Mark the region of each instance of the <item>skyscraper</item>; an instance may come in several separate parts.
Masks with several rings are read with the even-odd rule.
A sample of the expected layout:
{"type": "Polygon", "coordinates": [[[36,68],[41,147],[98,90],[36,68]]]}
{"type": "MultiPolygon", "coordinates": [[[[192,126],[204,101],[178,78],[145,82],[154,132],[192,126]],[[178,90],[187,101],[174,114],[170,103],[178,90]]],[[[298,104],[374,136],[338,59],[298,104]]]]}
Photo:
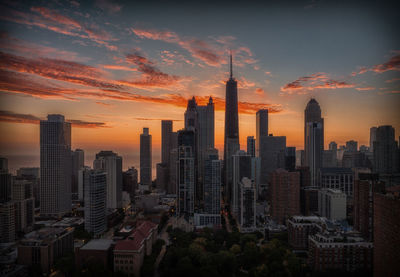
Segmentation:
{"type": "Polygon", "coordinates": [[[260,146],[262,136],[263,137],[267,137],[268,135],[268,109],[262,109],[257,111],[256,116],[256,155],[259,156],[260,146]]]}
{"type": "Polygon", "coordinates": [[[318,175],[319,170],[322,166],[323,156],[323,149],[322,144],[321,137],[323,137],[323,125],[319,122],[308,122],[306,125],[305,157],[305,161],[306,165],[310,168],[311,180],[311,186],[318,186],[318,175]]]}
{"type": "Polygon", "coordinates": [[[231,197],[231,211],[234,216],[239,217],[240,199],[240,184],[245,176],[250,180],[252,179],[252,157],[242,150],[238,150],[232,157],[233,161],[233,169],[231,197]]]}
{"type": "Polygon", "coordinates": [[[71,211],[71,124],[64,121],[64,116],[55,114],[47,116],[47,120],[40,121],[40,201],[41,215],[48,217],[60,217],[71,211]]]}
{"type": "Polygon", "coordinates": [[[84,199],[85,213],[84,211],[85,219],[85,230],[95,235],[98,235],[102,233],[107,229],[106,212],[106,204],[107,182],[106,172],[86,169],[83,170],[84,188],[84,199]]]}
{"type": "Polygon", "coordinates": [[[72,171],[71,190],[72,195],[73,199],[78,199],[78,180],[79,170],[81,170],[84,166],[84,151],[81,149],[75,149],[77,150],[71,152],[72,160],[72,167],[71,165],[72,171]]]}
{"type": "Polygon", "coordinates": [[[96,154],[96,158],[93,163],[93,168],[107,173],[106,179],[107,183],[106,193],[107,197],[106,202],[107,209],[116,209],[122,207],[122,158],[115,153],[111,151],[102,151],[96,154]]]}
{"type": "Polygon", "coordinates": [[[195,159],[196,155],[194,150],[196,145],[195,134],[194,130],[182,130],[178,132],[178,149],[177,172],[177,213],[179,216],[184,215],[187,220],[192,219],[194,214],[195,189],[196,181],[195,159]]]}
{"type": "Polygon", "coordinates": [[[370,139],[369,148],[370,152],[373,152],[373,145],[376,140],[376,137],[377,127],[371,127],[370,130],[370,139]]]}
{"type": "Polygon", "coordinates": [[[205,167],[204,190],[204,212],[207,214],[220,214],[221,206],[221,162],[218,157],[218,149],[208,150],[208,156],[205,161],[205,167]]]}
{"type": "Polygon", "coordinates": [[[239,197],[240,201],[240,205],[239,220],[241,232],[253,232],[256,227],[256,189],[253,181],[245,177],[241,181],[239,185],[240,187],[239,191],[240,193],[239,197]]]}
{"type": "Polygon", "coordinates": [[[161,152],[162,156],[161,159],[161,163],[168,164],[169,162],[169,158],[171,147],[170,149],[171,144],[170,142],[172,130],[173,130],[173,121],[171,120],[162,120],[161,124],[162,132],[162,136],[161,141],[162,139],[161,146],[162,150],[161,152]]]}
{"type": "Polygon", "coordinates": [[[247,155],[248,153],[251,157],[255,157],[256,155],[256,149],[255,144],[256,146],[256,139],[255,141],[254,136],[248,136],[247,139],[247,155]]]}
{"type": "Polygon", "coordinates": [[[324,145],[324,120],[321,116],[321,110],[319,104],[313,97],[308,103],[305,110],[304,140],[305,158],[305,165],[310,167],[311,176],[311,180],[312,186],[315,186],[317,182],[318,171],[322,165],[324,145]]]}
{"type": "Polygon", "coordinates": [[[346,144],[346,151],[353,152],[357,152],[358,150],[358,142],[353,140],[349,140],[351,141],[347,141],[346,144]]]}
{"type": "Polygon", "coordinates": [[[214,117],[214,105],[212,97],[209,98],[208,104],[203,106],[199,105],[196,106],[197,112],[197,132],[198,150],[197,155],[198,181],[198,185],[197,194],[201,200],[204,194],[203,190],[204,186],[204,165],[207,155],[209,149],[214,149],[214,136],[215,130],[214,117]]]}
{"type": "Polygon", "coordinates": [[[263,185],[267,184],[270,178],[270,175],[274,169],[283,168],[285,167],[286,136],[274,136],[270,135],[268,136],[261,136],[260,139],[259,154],[261,166],[260,184],[263,185]]]}
{"type": "Polygon", "coordinates": [[[240,148],[239,140],[238,107],[237,81],[233,78],[232,65],[232,55],[230,55],[230,77],[226,84],[226,91],[225,114],[225,125],[224,148],[224,185],[225,187],[224,192],[226,200],[229,204],[231,191],[232,183],[232,157],[240,148]]]}
{"type": "Polygon", "coordinates": [[[397,171],[396,165],[397,153],[397,148],[395,138],[395,129],[391,126],[387,125],[385,126],[379,126],[376,131],[376,139],[373,144],[374,168],[374,172],[382,174],[389,174],[393,173],[397,171]]]}
{"type": "Polygon", "coordinates": [[[143,128],[143,132],[140,136],[140,182],[142,185],[146,185],[151,186],[152,182],[152,137],[149,133],[149,128],[143,128]]]}
{"type": "Polygon", "coordinates": [[[271,212],[272,217],[277,223],[282,224],[286,221],[285,220],[291,216],[300,214],[300,172],[289,172],[281,168],[280,169],[274,170],[271,175],[271,212]]]}

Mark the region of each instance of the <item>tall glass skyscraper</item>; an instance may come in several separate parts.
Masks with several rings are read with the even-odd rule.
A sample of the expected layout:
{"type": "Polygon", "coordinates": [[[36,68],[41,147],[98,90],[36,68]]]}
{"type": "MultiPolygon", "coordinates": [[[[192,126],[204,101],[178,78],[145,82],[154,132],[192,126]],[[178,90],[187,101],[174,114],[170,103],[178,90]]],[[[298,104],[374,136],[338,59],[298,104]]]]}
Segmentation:
{"type": "Polygon", "coordinates": [[[237,81],[233,78],[232,65],[232,55],[230,55],[230,77],[226,84],[226,91],[225,114],[225,125],[224,148],[224,180],[224,196],[227,203],[231,202],[230,201],[232,188],[232,165],[233,167],[232,157],[240,148],[239,140],[238,113],[238,102],[237,85],[237,81]]]}
{"type": "Polygon", "coordinates": [[[149,129],[147,128],[143,128],[143,132],[140,136],[140,183],[143,185],[147,185],[151,186],[152,182],[152,137],[149,133],[149,129]]]}
{"type": "Polygon", "coordinates": [[[64,116],[56,114],[48,115],[47,120],[40,121],[40,201],[41,215],[45,217],[52,217],[59,218],[71,211],[71,124],[64,121],[64,116]]]}

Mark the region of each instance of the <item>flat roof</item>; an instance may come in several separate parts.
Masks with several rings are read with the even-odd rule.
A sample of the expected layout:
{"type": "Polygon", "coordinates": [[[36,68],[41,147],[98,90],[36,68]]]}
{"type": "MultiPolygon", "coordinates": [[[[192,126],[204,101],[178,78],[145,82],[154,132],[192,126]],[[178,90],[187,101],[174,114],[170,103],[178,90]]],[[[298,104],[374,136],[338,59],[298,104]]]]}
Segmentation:
{"type": "Polygon", "coordinates": [[[83,250],[108,250],[113,242],[113,240],[109,239],[92,239],[81,248],[83,250]]]}

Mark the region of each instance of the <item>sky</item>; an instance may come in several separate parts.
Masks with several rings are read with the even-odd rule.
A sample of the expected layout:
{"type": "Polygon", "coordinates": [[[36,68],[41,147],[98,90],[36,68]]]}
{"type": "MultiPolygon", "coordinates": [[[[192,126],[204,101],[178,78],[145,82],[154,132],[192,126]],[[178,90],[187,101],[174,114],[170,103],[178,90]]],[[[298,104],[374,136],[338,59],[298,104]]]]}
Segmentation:
{"type": "MultiPolygon", "coordinates": [[[[370,126],[393,125],[398,139],[400,127],[400,58],[399,19],[395,2],[381,1],[259,1],[197,1],[196,5],[181,1],[170,2],[142,1],[70,1],[51,0],[47,1],[0,1],[0,156],[26,155],[39,156],[39,121],[52,113],[63,114],[72,124],[72,148],[83,148],[87,154],[86,164],[90,165],[94,154],[101,150],[112,150],[125,157],[124,167],[139,166],[139,138],[143,127],[149,127],[153,142],[153,164],[160,162],[161,119],[174,120],[174,131],[183,128],[183,117],[188,98],[195,96],[199,104],[204,104],[211,95],[216,105],[216,148],[223,149],[225,83],[229,76],[229,52],[233,52],[233,75],[238,80],[239,116],[239,129],[241,148],[246,149],[246,136],[255,135],[255,114],[258,109],[269,108],[269,133],[287,137],[287,145],[303,149],[304,110],[308,101],[313,97],[320,103],[325,124],[325,147],[333,140],[340,145],[351,139],[368,146],[370,126]]],[[[38,163],[38,157],[30,163],[38,163]]]]}

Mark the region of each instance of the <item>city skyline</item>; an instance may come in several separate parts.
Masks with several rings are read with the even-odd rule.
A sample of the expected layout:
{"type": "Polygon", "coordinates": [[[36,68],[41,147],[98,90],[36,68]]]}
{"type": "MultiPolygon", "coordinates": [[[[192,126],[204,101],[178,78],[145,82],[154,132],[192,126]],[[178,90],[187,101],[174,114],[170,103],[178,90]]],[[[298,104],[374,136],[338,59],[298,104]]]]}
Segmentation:
{"type": "MultiPolygon", "coordinates": [[[[369,145],[369,127],[389,124],[399,131],[400,125],[397,106],[399,102],[399,42],[389,27],[398,21],[390,11],[390,7],[370,4],[357,8],[349,4],[346,12],[340,14],[343,22],[339,23],[335,17],[341,12],[329,2],[311,4],[306,1],[282,11],[276,6],[268,4],[244,8],[249,22],[241,25],[231,17],[238,14],[238,7],[233,6],[224,11],[221,4],[208,12],[202,7],[193,6],[199,13],[183,12],[173,5],[158,19],[147,19],[146,4],[133,9],[130,3],[115,4],[101,1],[92,4],[64,3],[2,4],[6,13],[1,15],[2,44],[1,48],[0,127],[3,134],[0,140],[1,156],[26,154],[39,156],[39,120],[53,113],[63,114],[72,124],[72,149],[84,148],[89,160],[101,149],[110,149],[122,155],[139,153],[139,138],[142,127],[148,127],[153,137],[153,165],[161,160],[161,119],[174,120],[174,132],[184,127],[183,115],[187,100],[194,96],[200,105],[206,104],[209,96],[213,97],[215,105],[216,148],[223,154],[225,82],[229,75],[229,50],[233,51],[233,71],[238,83],[240,146],[245,149],[247,136],[256,134],[256,110],[264,108],[269,109],[269,132],[277,136],[287,136],[287,146],[303,149],[303,120],[304,106],[314,96],[321,106],[325,132],[325,149],[332,140],[343,146],[347,140],[356,140],[361,145],[369,145]],[[244,30],[252,25],[248,13],[253,12],[257,24],[254,32],[249,33],[244,30]],[[180,24],[191,15],[193,23],[190,30],[180,24]],[[301,26],[284,22],[289,17],[302,22],[301,26]],[[314,32],[309,31],[316,22],[322,26],[314,32]],[[206,25],[201,20],[205,13],[210,20],[206,25]],[[386,12],[384,22],[380,21],[382,12],[386,12]],[[371,44],[371,39],[380,42],[371,44]]],[[[124,164],[124,168],[138,164],[138,155],[128,164],[124,164]]],[[[160,10],[167,7],[160,4],[155,9],[160,10]]]]}

